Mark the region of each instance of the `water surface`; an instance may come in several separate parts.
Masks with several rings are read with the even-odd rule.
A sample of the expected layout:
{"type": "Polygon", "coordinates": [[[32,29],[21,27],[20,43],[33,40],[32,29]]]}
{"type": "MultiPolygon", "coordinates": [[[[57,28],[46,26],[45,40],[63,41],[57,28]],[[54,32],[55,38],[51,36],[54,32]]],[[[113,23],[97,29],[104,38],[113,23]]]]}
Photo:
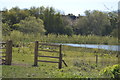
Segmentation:
{"type": "Polygon", "coordinates": [[[91,48],[95,48],[109,50],[116,51],[120,51],[120,45],[101,45],[89,44],[73,44],[65,43],[61,45],[65,45],[75,47],[80,47],[91,48]]]}

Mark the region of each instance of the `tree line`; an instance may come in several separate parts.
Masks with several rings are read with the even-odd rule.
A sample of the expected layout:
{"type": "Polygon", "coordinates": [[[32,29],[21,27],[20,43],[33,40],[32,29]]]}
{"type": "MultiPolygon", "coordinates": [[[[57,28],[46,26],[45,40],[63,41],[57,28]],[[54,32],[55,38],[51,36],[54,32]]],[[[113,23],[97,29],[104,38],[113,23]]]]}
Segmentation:
{"type": "Polygon", "coordinates": [[[104,12],[96,10],[91,11],[87,10],[86,9],[85,14],[84,16],[78,15],[80,16],[76,16],[72,14],[65,15],[59,12],[52,7],[46,7],[43,6],[39,7],[32,7],[29,9],[21,9],[18,7],[14,7],[9,10],[7,9],[3,9],[2,14],[2,27],[3,35],[9,35],[11,31],[15,31],[14,30],[22,32],[26,34],[38,34],[36,33],[48,35],[49,34],[62,34],[71,36],[74,34],[79,35],[94,35],[105,36],[109,35],[116,37],[118,36],[118,16],[117,11],[109,12],[104,12]]]}

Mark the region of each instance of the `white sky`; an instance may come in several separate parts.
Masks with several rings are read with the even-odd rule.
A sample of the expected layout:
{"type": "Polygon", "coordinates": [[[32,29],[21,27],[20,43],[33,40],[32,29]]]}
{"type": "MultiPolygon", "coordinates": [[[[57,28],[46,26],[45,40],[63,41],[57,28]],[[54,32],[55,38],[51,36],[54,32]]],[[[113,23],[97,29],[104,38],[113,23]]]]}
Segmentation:
{"type": "Polygon", "coordinates": [[[58,10],[63,11],[65,14],[72,13],[75,15],[81,14],[83,15],[85,10],[95,10],[106,11],[110,11],[106,8],[109,8],[111,10],[118,10],[118,3],[120,0],[0,0],[0,10],[2,10],[4,8],[10,9],[11,8],[17,6],[22,9],[23,8],[29,8],[33,6],[38,7],[43,6],[47,7],[47,6],[51,7],[51,6],[58,10]],[[106,6],[106,7],[104,6],[105,4],[106,6]]]}

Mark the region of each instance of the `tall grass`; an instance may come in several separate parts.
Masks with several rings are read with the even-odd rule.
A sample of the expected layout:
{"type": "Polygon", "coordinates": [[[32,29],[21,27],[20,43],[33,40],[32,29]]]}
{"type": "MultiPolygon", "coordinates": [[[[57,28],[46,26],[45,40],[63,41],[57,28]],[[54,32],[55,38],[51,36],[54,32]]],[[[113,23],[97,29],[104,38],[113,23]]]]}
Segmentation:
{"type": "Polygon", "coordinates": [[[60,35],[50,34],[46,35],[36,34],[23,34],[22,32],[16,31],[12,31],[9,36],[3,36],[3,40],[5,41],[9,39],[13,40],[14,43],[23,42],[32,42],[37,40],[42,42],[57,43],[69,43],[84,44],[108,44],[117,45],[118,43],[118,39],[113,37],[107,36],[103,36],[89,35],[86,36],[82,35],[74,35],[70,36],[66,35],[60,35]]]}

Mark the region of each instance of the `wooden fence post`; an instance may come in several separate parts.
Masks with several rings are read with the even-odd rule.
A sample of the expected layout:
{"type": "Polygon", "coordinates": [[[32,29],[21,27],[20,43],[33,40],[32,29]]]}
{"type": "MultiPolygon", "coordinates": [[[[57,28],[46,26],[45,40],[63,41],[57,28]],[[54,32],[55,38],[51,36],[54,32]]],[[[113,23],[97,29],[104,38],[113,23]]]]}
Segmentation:
{"type": "Polygon", "coordinates": [[[38,44],[39,46],[38,41],[35,41],[35,45],[34,54],[34,66],[37,66],[39,64],[37,63],[38,57],[38,44]]]}
{"type": "Polygon", "coordinates": [[[60,50],[59,55],[59,63],[58,68],[61,69],[62,67],[62,45],[60,45],[60,47],[59,52],[60,50]]]}
{"type": "Polygon", "coordinates": [[[6,42],[6,60],[5,64],[7,65],[11,65],[12,59],[12,41],[10,40],[6,42]]]}
{"type": "Polygon", "coordinates": [[[96,66],[98,63],[98,55],[94,55],[96,56],[96,66]]]}

